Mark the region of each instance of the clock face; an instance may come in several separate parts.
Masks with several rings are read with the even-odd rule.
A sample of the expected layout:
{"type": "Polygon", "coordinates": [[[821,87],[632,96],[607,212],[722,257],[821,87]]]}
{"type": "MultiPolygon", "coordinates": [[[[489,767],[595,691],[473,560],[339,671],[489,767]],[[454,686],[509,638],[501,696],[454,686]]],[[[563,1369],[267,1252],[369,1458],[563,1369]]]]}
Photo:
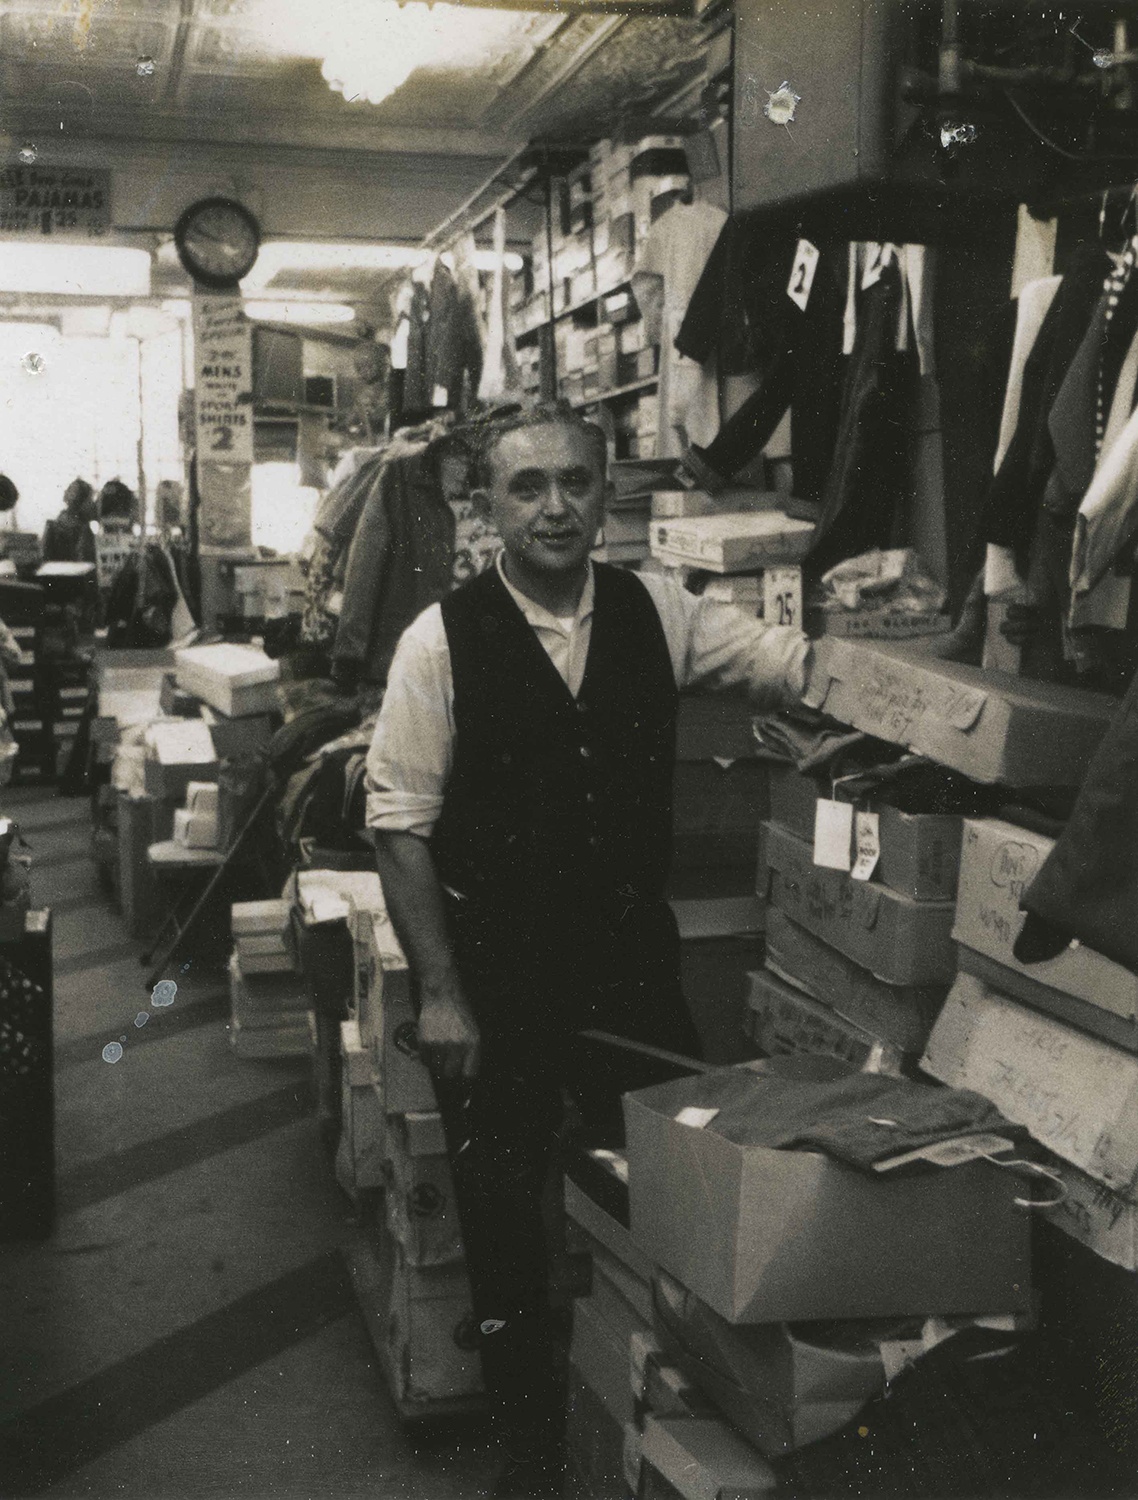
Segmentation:
{"type": "Polygon", "coordinates": [[[260,240],[259,228],[253,215],[242,205],[234,200],[219,197],[203,200],[187,209],[180,218],[174,232],[177,251],[182,264],[195,281],[210,288],[234,287],[252,268],[257,256],[260,240]]]}

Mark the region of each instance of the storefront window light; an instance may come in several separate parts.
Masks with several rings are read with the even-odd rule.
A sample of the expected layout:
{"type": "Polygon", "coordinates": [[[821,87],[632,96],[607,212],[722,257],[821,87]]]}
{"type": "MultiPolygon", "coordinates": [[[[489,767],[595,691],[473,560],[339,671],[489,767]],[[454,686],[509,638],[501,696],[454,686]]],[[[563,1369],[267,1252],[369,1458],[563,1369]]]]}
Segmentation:
{"type": "Polygon", "coordinates": [[[100,296],[148,296],[150,291],[151,258],[148,251],[138,248],[0,241],[0,292],[53,295],[100,296]]]}

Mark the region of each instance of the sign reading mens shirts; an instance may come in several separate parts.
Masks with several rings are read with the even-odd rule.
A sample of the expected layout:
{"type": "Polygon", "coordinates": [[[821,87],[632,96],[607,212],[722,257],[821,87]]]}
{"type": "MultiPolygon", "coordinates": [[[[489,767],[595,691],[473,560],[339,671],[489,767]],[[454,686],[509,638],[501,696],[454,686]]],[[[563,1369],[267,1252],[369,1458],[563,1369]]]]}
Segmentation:
{"type": "Polygon", "coordinates": [[[199,513],[200,541],[205,546],[234,547],[249,546],[251,534],[251,471],[253,458],[252,331],[240,295],[195,289],[193,300],[195,375],[195,427],[201,509],[199,513]]]}

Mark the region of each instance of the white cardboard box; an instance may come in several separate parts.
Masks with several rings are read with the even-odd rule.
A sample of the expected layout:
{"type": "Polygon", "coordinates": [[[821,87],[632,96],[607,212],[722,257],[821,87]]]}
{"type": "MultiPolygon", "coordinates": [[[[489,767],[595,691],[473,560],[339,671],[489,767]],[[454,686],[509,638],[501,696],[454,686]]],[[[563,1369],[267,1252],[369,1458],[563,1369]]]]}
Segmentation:
{"type": "Polygon", "coordinates": [[[196,695],[221,713],[234,717],[271,712],[277,708],[277,683],[280,673],[280,664],[256,647],[228,642],[182,648],[175,652],[176,679],[178,686],[196,695]]]}
{"type": "Polygon", "coordinates": [[[1138,1058],[1017,1003],[970,974],[959,974],[929,1039],[922,1066],[926,1072],[950,1086],[971,1089],[991,1100],[1009,1119],[1024,1126],[1039,1143],[1110,1188],[1132,1199],[1138,1174],[1138,1058]]]}
{"type": "Polygon", "coordinates": [[[652,553],[672,562],[720,573],[733,573],[768,567],[773,564],[797,563],[806,555],[815,530],[813,522],[792,519],[779,511],[757,511],[653,521],[650,534],[652,553]]]}

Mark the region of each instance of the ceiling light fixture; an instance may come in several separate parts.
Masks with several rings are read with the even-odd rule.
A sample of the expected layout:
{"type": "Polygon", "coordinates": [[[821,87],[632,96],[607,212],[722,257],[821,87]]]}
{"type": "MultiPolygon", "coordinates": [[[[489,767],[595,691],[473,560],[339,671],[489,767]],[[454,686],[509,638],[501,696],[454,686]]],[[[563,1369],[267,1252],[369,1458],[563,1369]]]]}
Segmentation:
{"type": "MultiPolygon", "coordinates": [[[[353,242],[304,242],[268,241],[262,245],[256,264],[240,285],[246,294],[266,291],[276,277],[288,272],[348,271],[373,272],[411,270],[425,263],[433,253],[417,247],[353,242]]],[[[475,265],[479,271],[493,271],[498,263],[493,250],[485,249],[475,252],[475,265]]],[[[509,250],[504,257],[506,269],[513,271],[520,269],[523,263],[521,255],[509,250]]]]}
{"type": "Polygon", "coordinates": [[[391,96],[419,68],[474,70],[500,60],[506,51],[529,45],[525,33],[533,18],[529,13],[466,7],[447,3],[426,4],[419,0],[336,0],[336,25],[325,35],[322,74],[331,87],[349,101],[364,100],[374,105],[391,96]]]}
{"type": "Polygon", "coordinates": [[[135,248],[71,244],[47,245],[9,241],[0,245],[0,292],[15,292],[29,294],[103,297],[110,296],[150,296],[151,255],[148,251],[135,248]]]}

